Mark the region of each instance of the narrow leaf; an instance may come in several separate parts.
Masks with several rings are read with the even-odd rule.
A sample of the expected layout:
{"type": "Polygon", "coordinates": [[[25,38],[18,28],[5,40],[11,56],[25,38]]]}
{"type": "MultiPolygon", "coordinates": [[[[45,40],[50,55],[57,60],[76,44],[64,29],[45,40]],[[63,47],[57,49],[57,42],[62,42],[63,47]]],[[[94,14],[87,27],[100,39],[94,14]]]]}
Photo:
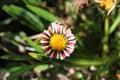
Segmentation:
{"type": "Polygon", "coordinates": [[[27,55],[21,55],[13,54],[15,55],[11,54],[7,54],[7,55],[0,56],[1,59],[10,60],[20,61],[31,60],[32,58],[27,55]]]}
{"type": "Polygon", "coordinates": [[[27,5],[28,10],[29,9],[36,14],[41,17],[45,19],[46,20],[50,21],[51,22],[55,22],[53,21],[59,20],[59,18],[50,12],[42,8],[33,6],[31,5],[27,5]]]}
{"type": "Polygon", "coordinates": [[[110,26],[109,34],[112,34],[115,30],[115,29],[120,26],[118,26],[120,23],[120,12],[114,21],[111,27],[110,26]]]}
{"type": "Polygon", "coordinates": [[[41,57],[45,55],[43,55],[32,52],[31,52],[29,53],[28,53],[31,57],[37,60],[41,60],[43,58],[41,57]]]}
{"type": "Polygon", "coordinates": [[[37,31],[43,31],[44,30],[44,26],[42,22],[38,19],[38,17],[33,14],[27,10],[26,10],[23,8],[13,5],[7,6],[9,5],[5,5],[2,7],[4,11],[16,19],[20,20],[20,22],[28,27],[29,27],[34,30],[37,31]]]}
{"type": "Polygon", "coordinates": [[[15,70],[14,69],[14,73],[13,71],[10,76],[9,76],[7,80],[14,80],[22,75],[23,73],[28,71],[32,69],[39,64],[33,64],[31,65],[25,65],[20,67],[15,70]]]}
{"type": "Polygon", "coordinates": [[[23,0],[23,1],[25,4],[36,5],[37,4],[37,0],[23,0]]]}
{"type": "Polygon", "coordinates": [[[23,38],[27,41],[29,45],[35,49],[38,53],[43,54],[44,52],[41,48],[41,46],[36,44],[36,43],[32,41],[29,37],[27,37],[25,33],[21,32],[20,34],[22,38],[23,38]]]}

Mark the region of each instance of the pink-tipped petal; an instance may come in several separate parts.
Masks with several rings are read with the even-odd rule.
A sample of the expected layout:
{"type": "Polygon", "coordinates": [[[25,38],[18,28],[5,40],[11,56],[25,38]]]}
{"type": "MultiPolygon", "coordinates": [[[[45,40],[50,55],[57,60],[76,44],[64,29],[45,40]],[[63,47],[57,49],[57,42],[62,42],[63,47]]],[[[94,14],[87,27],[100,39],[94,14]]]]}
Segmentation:
{"type": "Polygon", "coordinates": [[[58,59],[59,57],[59,52],[55,53],[54,53],[52,57],[53,58],[54,58],[58,59]]]}
{"type": "Polygon", "coordinates": [[[63,32],[62,32],[65,37],[64,33],[66,32],[66,28],[64,26],[63,28],[63,32]]]}
{"type": "Polygon", "coordinates": [[[51,26],[47,28],[49,29],[47,30],[50,35],[54,34],[53,33],[52,28],[51,30],[51,26]]]}
{"type": "Polygon", "coordinates": [[[74,40],[75,38],[75,36],[71,35],[69,35],[68,38],[68,40],[74,40]]]}
{"type": "Polygon", "coordinates": [[[46,50],[46,54],[45,52],[46,55],[50,53],[51,53],[51,51],[53,50],[50,49],[46,50]]]}
{"type": "Polygon", "coordinates": [[[41,46],[49,46],[48,43],[41,43],[41,46]]]}
{"type": "Polygon", "coordinates": [[[57,28],[55,27],[57,27],[56,23],[57,22],[51,24],[54,34],[55,33],[57,32],[57,28]]]}
{"type": "Polygon", "coordinates": [[[73,49],[74,49],[74,46],[67,45],[68,48],[73,49]]]}
{"type": "Polygon", "coordinates": [[[57,59],[59,59],[59,51],[57,54],[57,59]]]}
{"type": "Polygon", "coordinates": [[[64,33],[63,32],[63,26],[61,24],[60,29],[60,34],[64,33]]]}
{"type": "Polygon", "coordinates": [[[64,34],[65,36],[66,37],[67,37],[71,34],[71,30],[69,29],[67,29],[64,34]]]}
{"type": "Polygon", "coordinates": [[[54,23],[52,23],[52,28],[55,33],[60,33],[62,25],[60,24],[62,23],[56,22],[54,23]]]}
{"type": "Polygon", "coordinates": [[[41,40],[46,41],[50,40],[48,39],[50,38],[42,37],[41,40]]]}
{"type": "Polygon", "coordinates": [[[49,46],[42,46],[40,47],[46,51],[47,48],[49,48],[49,46]]]}
{"type": "Polygon", "coordinates": [[[44,49],[46,53],[47,52],[51,50],[51,49],[52,48],[48,47],[44,49]]]}
{"type": "Polygon", "coordinates": [[[55,52],[52,57],[53,58],[57,58],[57,54],[55,52]]]}
{"type": "Polygon", "coordinates": [[[75,45],[76,41],[68,41],[68,45],[73,46],[75,45]]]}
{"type": "Polygon", "coordinates": [[[60,28],[61,28],[60,24],[57,28],[57,33],[60,33],[60,28]]]}
{"type": "Polygon", "coordinates": [[[63,51],[66,56],[70,56],[65,50],[63,51]]]}
{"type": "Polygon", "coordinates": [[[42,38],[45,38],[49,39],[49,37],[47,35],[43,34],[42,33],[41,39],[42,41],[42,38]]]}
{"type": "Polygon", "coordinates": [[[73,49],[68,48],[67,47],[65,51],[69,54],[71,54],[73,51],[73,49]]]}
{"type": "Polygon", "coordinates": [[[50,56],[52,58],[54,58],[56,56],[57,57],[56,53],[57,54],[54,50],[50,56]]]}
{"type": "Polygon", "coordinates": [[[52,58],[53,52],[50,52],[50,53],[46,55],[49,56],[52,58]]]}
{"type": "Polygon", "coordinates": [[[49,32],[45,30],[44,33],[49,36],[51,36],[49,32]]]}
{"type": "Polygon", "coordinates": [[[60,53],[60,59],[62,60],[66,58],[66,55],[64,53],[60,53]]]}

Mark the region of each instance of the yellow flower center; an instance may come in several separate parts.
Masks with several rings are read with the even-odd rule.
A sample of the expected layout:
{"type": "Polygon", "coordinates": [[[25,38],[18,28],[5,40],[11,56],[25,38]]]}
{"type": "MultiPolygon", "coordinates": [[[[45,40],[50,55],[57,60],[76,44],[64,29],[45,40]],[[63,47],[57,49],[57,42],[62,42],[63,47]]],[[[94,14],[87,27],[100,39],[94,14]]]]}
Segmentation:
{"type": "Polygon", "coordinates": [[[114,4],[113,0],[102,0],[100,6],[106,8],[104,9],[109,10],[111,7],[112,9],[112,7],[114,4]]]}
{"type": "Polygon", "coordinates": [[[49,43],[53,50],[61,51],[66,47],[67,41],[67,40],[63,35],[59,34],[55,34],[50,38],[50,42],[49,43]]]}

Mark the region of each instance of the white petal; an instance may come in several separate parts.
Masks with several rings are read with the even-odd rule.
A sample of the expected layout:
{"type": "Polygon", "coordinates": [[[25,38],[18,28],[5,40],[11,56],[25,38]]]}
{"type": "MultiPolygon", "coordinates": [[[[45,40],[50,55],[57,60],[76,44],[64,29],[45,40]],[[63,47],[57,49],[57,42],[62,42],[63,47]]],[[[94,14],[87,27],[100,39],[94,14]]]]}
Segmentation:
{"type": "Polygon", "coordinates": [[[74,49],[74,46],[67,45],[67,47],[71,48],[69,49],[74,49]]]}
{"type": "Polygon", "coordinates": [[[47,31],[43,31],[49,36],[51,36],[49,32],[47,31]]]}
{"type": "Polygon", "coordinates": [[[60,27],[60,34],[62,34],[63,28],[62,24],[60,27]]]}
{"type": "Polygon", "coordinates": [[[50,58],[53,58],[54,50],[50,56],[50,58]]]}
{"type": "Polygon", "coordinates": [[[49,37],[44,34],[40,37],[42,38],[46,38],[49,39],[49,37]]]}
{"type": "Polygon", "coordinates": [[[70,56],[64,49],[63,53],[64,52],[66,56],[70,56]]]}
{"type": "Polygon", "coordinates": [[[64,26],[63,29],[63,34],[66,32],[66,28],[64,26]]]}
{"type": "Polygon", "coordinates": [[[66,48],[66,50],[65,51],[69,54],[71,54],[72,53],[74,49],[66,48]],[[67,51],[68,51],[69,52],[67,52],[67,51]]]}
{"type": "Polygon", "coordinates": [[[64,58],[63,59],[61,52],[60,54],[60,59],[63,60],[64,58]]]}
{"type": "Polygon", "coordinates": [[[41,43],[48,43],[48,41],[42,40],[41,39],[41,43]]]}
{"type": "Polygon", "coordinates": [[[66,45],[74,46],[76,42],[76,40],[69,41],[68,39],[68,44],[66,45]]]}
{"type": "Polygon", "coordinates": [[[67,29],[64,33],[65,37],[66,36],[71,34],[71,30],[69,29],[67,29]]]}
{"type": "Polygon", "coordinates": [[[72,36],[68,38],[68,40],[72,40],[76,38],[73,36],[72,36]]]}
{"type": "Polygon", "coordinates": [[[41,46],[42,49],[46,49],[50,47],[48,46],[41,46]]]}
{"type": "Polygon", "coordinates": [[[49,54],[52,50],[50,50],[52,49],[48,50],[45,54],[49,54]]]}
{"type": "Polygon", "coordinates": [[[52,22],[51,26],[54,34],[56,31],[56,25],[57,24],[53,23],[52,22]]]}
{"type": "Polygon", "coordinates": [[[57,54],[57,59],[59,59],[59,51],[57,54]]]}
{"type": "Polygon", "coordinates": [[[51,26],[47,29],[49,29],[52,34],[53,34],[53,30],[52,30],[51,26]]]}

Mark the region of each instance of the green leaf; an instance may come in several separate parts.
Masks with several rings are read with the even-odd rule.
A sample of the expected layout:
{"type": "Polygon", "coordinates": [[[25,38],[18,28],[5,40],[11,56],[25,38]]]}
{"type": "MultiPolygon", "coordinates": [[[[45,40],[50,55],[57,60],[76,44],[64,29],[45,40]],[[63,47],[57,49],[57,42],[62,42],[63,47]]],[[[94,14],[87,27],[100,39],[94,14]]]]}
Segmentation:
{"type": "Polygon", "coordinates": [[[13,5],[7,6],[9,5],[5,5],[2,7],[4,11],[16,19],[20,20],[20,22],[28,27],[29,27],[34,30],[40,32],[38,31],[43,31],[44,30],[44,26],[42,22],[38,19],[39,18],[27,10],[23,8],[13,5]]]}
{"type": "Polygon", "coordinates": [[[36,5],[37,4],[37,0],[23,0],[23,1],[25,4],[36,5]]]}
{"type": "Polygon", "coordinates": [[[104,63],[100,60],[96,60],[84,59],[77,59],[70,62],[75,65],[80,65],[91,66],[92,65],[99,66],[104,63]]]}
{"type": "Polygon", "coordinates": [[[42,60],[42,56],[46,56],[44,55],[38,54],[33,52],[29,52],[31,53],[28,53],[31,57],[37,60],[42,60]]]}
{"type": "Polygon", "coordinates": [[[96,76],[96,80],[99,80],[101,76],[102,78],[106,73],[107,75],[108,71],[111,67],[111,65],[119,58],[118,54],[119,55],[118,53],[113,53],[115,54],[112,54],[108,57],[107,58],[104,62],[103,66],[102,64],[101,66],[97,72],[96,76]]]}
{"type": "Polygon", "coordinates": [[[6,55],[0,56],[1,59],[10,60],[20,61],[31,60],[32,58],[27,55],[22,55],[12,54],[8,54],[6,55]]]}
{"type": "Polygon", "coordinates": [[[9,70],[11,74],[10,75],[7,79],[8,80],[14,80],[19,77],[24,73],[32,69],[39,64],[33,64],[31,65],[23,65],[16,67],[14,67],[9,70]]]}
{"type": "Polygon", "coordinates": [[[84,46],[83,42],[79,36],[79,34],[76,35],[76,36],[78,44],[81,46],[84,46]]]}
{"type": "Polygon", "coordinates": [[[46,20],[50,21],[51,22],[55,22],[53,21],[59,20],[59,18],[50,12],[42,8],[33,6],[31,5],[27,5],[28,10],[29,9],[36,14],[41,17],[45,19],[46,20]]]}
{"type": "Polygon", "coordinates": [[[109,34],[112,34],[115,30],[115,29],[120,26],[118,26],[120,23],[120,13],[119,13],[113,23],[111,27],[110,26],[109,34]]]}
{"type": "Polygon", "coordinates": [[[40,73],[42,71],[49,69],[49,65],[47,64],[43,64],[41,65],[37,65],[34,69],[34,71],[40,73]]]}
{"type": "Polygon", "coordinates": [[[20,34],[22,38],[23,38],[27,41],[29,45],[35,49],[38,53],[43,54],[44,52],[41,47],[42,46],[38,45],[34,42],[28,37],[26,35],[24,32],[21,32],[20,34]]]}

